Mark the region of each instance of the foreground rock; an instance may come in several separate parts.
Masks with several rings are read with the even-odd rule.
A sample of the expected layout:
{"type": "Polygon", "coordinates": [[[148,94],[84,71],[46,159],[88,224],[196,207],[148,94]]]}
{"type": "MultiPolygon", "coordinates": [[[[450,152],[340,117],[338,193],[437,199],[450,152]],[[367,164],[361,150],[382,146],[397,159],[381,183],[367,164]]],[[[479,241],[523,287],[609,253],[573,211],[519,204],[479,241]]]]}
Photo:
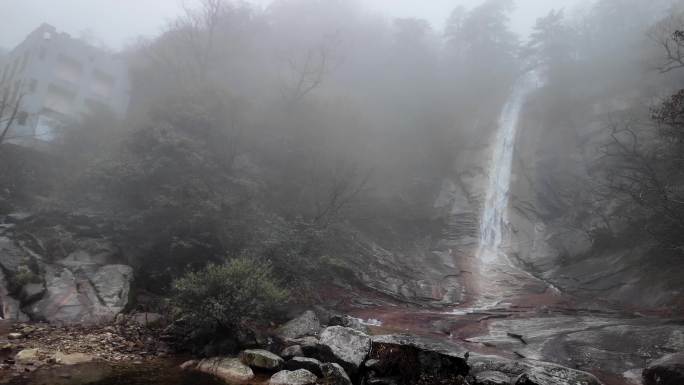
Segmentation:
{"type": "Polygon", "coordinates": [[[325,379],[325,385],[353,385],[349,377],[342,367],[338,364],[334,363],[326,363],[321,366],[322,372],[325,379]]]}
{"type": "Polygon", "coordinates": [[[317,381],[317,377],[309,371],[302,369],[298,369],[300,370],[292,371],[285,370],[277,373],[272,376],[269,382],[269,385],[314,385],[317,381]]]}
{"type": "Polygon", "coordinates": [[[202,360],[197,364],[196,369],[200,371],[214,376],[229,383],[234,382],[246,382],[251,380],[254,378],[254,374],[251,368],[243,363],[237,358],[230,358],[216,357],[202,360]]]}
{"type": "Polygon", "coordinates": [[[679,385],[684,384],[684,352],[667,355],[651,363],[643,372],[643,379],[644,385],[679,385]]]}
{"type": "Polygon", "coordinates": [[[17,363],[25,365],[37,363],[41,359],[40,355],[41,353],[39,349],[35,348],[31,349],[26,349],[22,350],[16,354],[14,358],[17,363]]]}
{"type": "Polygon", "coordinates": [[[364,333],[353,329],[337,326],[327,328],[321,333],[320,344],[330,349],[336,361],[347,371],[353,374],[356,373],[361,365],[369,355],[371,348],[371,338],[364,333]]]}
{"type": "Polygon", "coordinates": [[[246,350],[240,353],[240,359],[242,363],[253,368],[275,371],[283,367],[284,361],[282,358],[268,351],[258,349],[256,350],[246,350]]]}
{"type": "Polygon", "coordinates": [[[411,336],[397,335],[385,335],[383,336],[374,336],[372,340],[373,351],[371,355],[372,371],[378,375],[387,376],[397,376],[408,379],[416,379],[421,377],[438,378],[455,378],[459,376],[466,376],[469,372],[469,367],[467,362],[468,352],[463,348],[435,340],[411,336]]]}
{"type": "Polygon", "coordinates": [[[76,365],[95,361],[95,357],[91,355],[83,353],[79,353],[65,354],[61,352],[56,352],[53,358],[57,364],[66,365],[76,365]]]}
{"type": "Polygon", "coordinates": [[[321,327],[319,319],[313,311],[307,311],[300,316],[288,322],[278,330],[278,335],[284,338],[293,339],[309,336],[316,336],[320,333],[321,327]]]}
{"type": "Polygon", "coordinates": [[[317,360],[312,358],[302,357],[295,357],[286,362],[285,367],[287,370],[291,370],[305,369],[319,377],[322,377],[323,375],[321,362],[317,360]]]}

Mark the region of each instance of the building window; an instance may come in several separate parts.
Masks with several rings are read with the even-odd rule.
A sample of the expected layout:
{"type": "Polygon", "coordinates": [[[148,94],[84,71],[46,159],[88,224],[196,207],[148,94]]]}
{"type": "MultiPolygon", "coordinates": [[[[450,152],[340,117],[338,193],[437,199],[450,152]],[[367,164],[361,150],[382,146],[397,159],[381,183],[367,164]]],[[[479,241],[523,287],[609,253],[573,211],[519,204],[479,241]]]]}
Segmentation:
{"type": "Polygon", "coordinates": [[[21,66],[21,70],[19,71],[24,71],[27,66],[29,57],[29,53],[28,52],[24,52],[22,59],[21,66]]]}
{"type": "Polygon", "coordinates": [[[31,79],[29,83],[29,93],[33,94],[34,93],[35,93],[37,89],[38,83],[36,79],[31,79]]]}
{"type": "Polygon", "coordinates": [[[83,71],[83,65],[77,60],[72,58],[65,55],[58,55],[55,69],[56,75],[61,79],[73,83],[78,83],[82,77],[83,71]]]}
{"type": "Polygon", "coordinates": [[[94,70],[92,76],[92,81],[90,85],[90,89],[93,94],[102,98],[107,99],[111,97],[113,93],[115,86],[115,81],[114,77],[99,70],[94,70]]]}
{"type": "Polygon", "coordinates": [[[17,124],[21,126],[25,126],[28,119],[28,114],[26,111],[22,111],[17,114],[17,124]]]}
{"type": "Polygon", "coordinates": [[[47,93],[45,97],[44,108],[57,112],[64,115],[70,115],[73,111],[73,104],[77,94],[75,92],[56,85],[52,84],[48,86],[47,93]]]}

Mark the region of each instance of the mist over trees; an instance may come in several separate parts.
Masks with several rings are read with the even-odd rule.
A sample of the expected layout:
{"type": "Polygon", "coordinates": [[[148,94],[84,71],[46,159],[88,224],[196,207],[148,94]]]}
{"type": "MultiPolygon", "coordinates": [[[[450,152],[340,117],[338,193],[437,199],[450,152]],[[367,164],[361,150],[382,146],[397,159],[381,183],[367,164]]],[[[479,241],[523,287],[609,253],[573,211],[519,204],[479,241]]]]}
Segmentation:
{"type": "Polygon", "coordinates": [[[281,0],[264,10],[225,0],[204,0],[169,25],[161,36],[135,44],[124,52],[132,67],[131,113],[127,121],[118,121],[105,110],[86,117],[79,126],[66,129],[55,149],[60,161],[53,172],[60,177],[35,205],[97,214],[116,230],[130,263],[148,273],[147,289],[167,288],[181,273],[241,255],[272,262],[275,274],[293,286],[310,284],[309,276],[325,279],[355,250],[341,239],[360,239],[364,231],[388,249],[408,250],[439,232],[443,224],[433,205],[445,176],[458,171],[464,149],[484,149],[490,144],[499,113],[517,78],[526,71],[536,70],[543,85],[529,103],[530,117],[539,121],[540,158],[544,165],[535,176],[544,216],[569,216],[597,242],[605,237],[613,239],[643,217],[654,223],[653,236],[664,241],[680,228],[680,204],[673,187],[662,180],[678,180],[679,122],[677,113],[682,96],[669,97],[682,88],[681,10],[668,1],[598,0],[578,11],[556,10],[539,19],[530,38],[517,36],[508,25],[514,2],[506,0],[488,0],[473,9],[457,8],[446,18],[445,30],[436,30],[424,20],[407,18],[388,21],[374,16],[352,1],[281,0]],[[599,117],[605,121],[596,137],[585,138],[578,131],[599,117]],[[600,222],[588,213],[602,213],[600,222]]]}
{"type": "Polygon", "coordinates": [[[574,218],[575,224],[589,233],[596,245],[612,246],[653,242],[661,248],[672,251],[680,248],[680,176],[678,140],[673,134],[679,130],[677,117],[681,109],[678,101],[684,79],[678,60],[681,51],[682,5],[664,1],[653,2],[605,1],[598,2],[581,14],[571,15],[556,10],[538,21],[530,40],[522,51],[527,58],[539,66],[545,79],[544,87],[540,90],[535,108],[547,129],[540,140],[547,144],[541,156],[547,166],[538,176],[549,215],[564,215],[574,218]]]}

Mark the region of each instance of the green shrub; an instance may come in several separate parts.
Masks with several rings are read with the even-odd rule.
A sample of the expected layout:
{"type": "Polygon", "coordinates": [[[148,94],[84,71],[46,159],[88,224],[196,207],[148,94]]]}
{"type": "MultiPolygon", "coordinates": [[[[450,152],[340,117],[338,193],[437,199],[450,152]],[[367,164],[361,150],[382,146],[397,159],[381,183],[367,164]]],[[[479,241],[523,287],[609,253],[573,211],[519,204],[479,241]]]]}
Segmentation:
{"type": "Polygon", "coordinates": [[[273,276],[271,265],[267,263],[260,263],[244,257],[230,261],[223,265],[212,264],[197,272],[191,272],[173,282],[172,304],[177,308],[179,319],[182,319],[184,324],[199,334],[210,333],[218,331],[238,333],[248,321],[258,322],[271,320],[279,306],[287,299],[288,293],[278,285],[273,276]]]}

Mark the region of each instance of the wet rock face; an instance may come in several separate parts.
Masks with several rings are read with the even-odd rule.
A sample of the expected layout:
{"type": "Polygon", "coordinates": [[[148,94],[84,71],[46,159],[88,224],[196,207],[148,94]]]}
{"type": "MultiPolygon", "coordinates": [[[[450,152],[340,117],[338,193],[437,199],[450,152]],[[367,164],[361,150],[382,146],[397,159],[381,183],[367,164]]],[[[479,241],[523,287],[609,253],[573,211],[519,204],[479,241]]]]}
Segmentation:
{"type": "Polygon", "coordinates": [[[494,371],[486,371],[478,374],[474,376],[475,380],[475,384],[480,385],[510,385],[510,378],[505,374],[500,372],[494,371]]]}
{"type": "Polygon", "coordinates": [[[513,360],[501,357],[475,354],[471,354],[469,360],[471,367],[471,375],[475,377],[486,375],[494,371],[516,380],[512,382],[517,385],[603,385],[600,381],[591,374],[552,363],[527,359],[513,360]]]}
{"type": "Polygon", "coordinates": [[[17,218],[10,227],[0,228],[0,304],[3,308],[0,317],[26,321],[25,312],[33,320],[46,321],[67,324],[109,322],[127,306],[133,274],[132,267],[115,263],[119,259],[117,246],[105,239],[83,234],[93,232],[98,224],[79,221],[67,215],[61,216],[50,225],[49,214],[47,219],[36,216],[28,216],[17,218]],[[66,228],[72,224],[73,232],[66,228]]]}
{"type": "Polygon", "coordinates": [[[644,370],[642,375],[644,385],[677,385],[684,384],[684,352],[665,356],[653,362],[644,370]]]}
{"type": "Polygon", "coordinates": [[[87,269],[65,267],[58,265],[46,265],[44,275],[46,291],[43,297],[29,308],[29,314],[35,319],[68,324],[83,323],[98,323],[111,321],[123,310],[127,303],[133,272],[131,267],[122,265],[109,265],[87,269]]]}

